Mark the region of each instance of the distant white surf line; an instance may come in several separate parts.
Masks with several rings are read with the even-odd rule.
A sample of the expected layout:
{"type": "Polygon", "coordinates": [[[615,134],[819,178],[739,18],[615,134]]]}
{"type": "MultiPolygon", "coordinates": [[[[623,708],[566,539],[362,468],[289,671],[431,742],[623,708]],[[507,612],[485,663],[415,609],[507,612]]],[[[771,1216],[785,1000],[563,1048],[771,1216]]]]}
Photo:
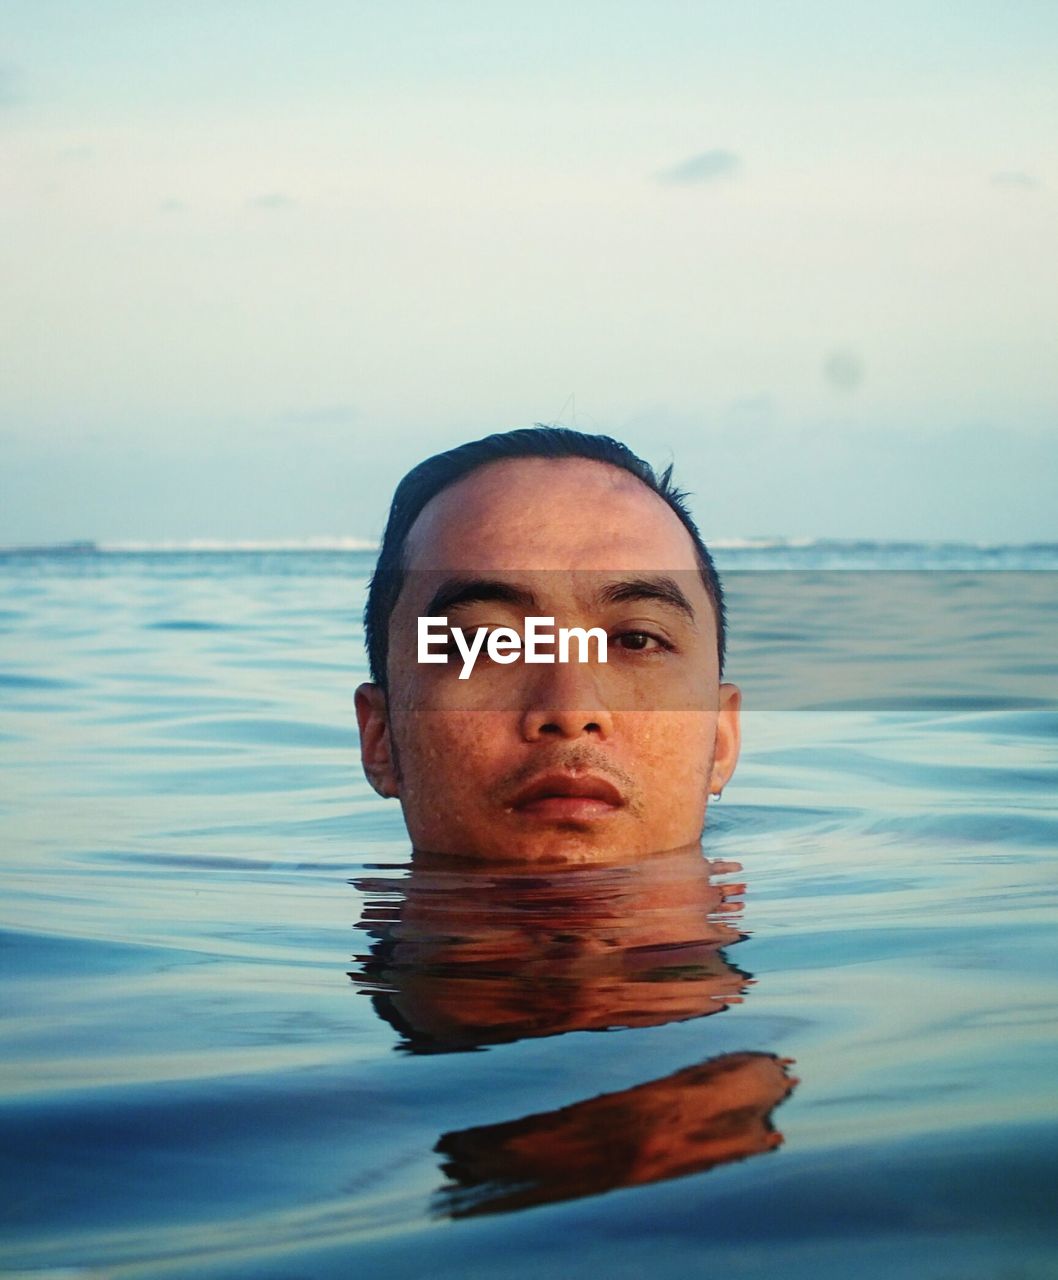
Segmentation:
{"type": "Polygon", "coordinates": [[[797,537],[787,538],[775,536],[764,537],[718,537],[705,539],[706,544],[710,550],[750,550],[797,549],[813,548],[821,540],[811,537],[797,537]]]}
{"type": "Polygon", "coordinates": [[[376,540],[345,536],[317,536],[304,538],[254,539],[224,539],[200,538],[155,541],[133,540],[108,541],[96,543],[96,550],[103,553],[176,552],[214,552],[219,553],[244,552],[378,551],[379,545],[376,540]]]}

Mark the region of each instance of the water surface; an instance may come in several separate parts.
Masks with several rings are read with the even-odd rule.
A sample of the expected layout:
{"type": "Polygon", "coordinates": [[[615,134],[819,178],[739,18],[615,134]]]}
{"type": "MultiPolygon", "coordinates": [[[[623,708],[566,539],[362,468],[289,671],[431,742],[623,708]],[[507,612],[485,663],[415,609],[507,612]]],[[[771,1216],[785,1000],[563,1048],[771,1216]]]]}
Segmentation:
{"type": "Polygon", "coordinates": [[[634,867],[503,874],[411,860],[396,808],[368,790],[358,767],[351,692],[364,673],[360,624],[370,553],[44,553],[0,556],[3,1055],[0,1070],[1,1265],[10,1273],[116,1276],[682,1276],[689,1274],[1045,1278],[1056,1274],[1056,859],[1058,557],[1053,549],[824,547],[732,547],[720,553],[732,600],[731,676],[747,689],[744,757],[696,852],[671,854],[634,867]]]}

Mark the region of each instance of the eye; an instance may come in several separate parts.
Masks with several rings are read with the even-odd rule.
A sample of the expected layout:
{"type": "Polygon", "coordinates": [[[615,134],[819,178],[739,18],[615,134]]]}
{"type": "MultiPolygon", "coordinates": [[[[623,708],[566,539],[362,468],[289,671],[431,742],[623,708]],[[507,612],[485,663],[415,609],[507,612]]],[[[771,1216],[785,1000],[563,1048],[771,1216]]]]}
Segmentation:
{"type": "MultiPolygon", "coordinates": [[[[485,631],[485,639],[481,644],[481,657],[486,657],[486,647],[489,633],[494,627],[483,625],[471,625],[459,628],[463,632],[465,644],[471,645],[475,643],[478,631],[485,631]]],[[[462,657],[456,641],[453,628],[449,632],[446,651],[449,657],[462,657]]]]}
{"type": "Polygon", "coordinates": [[[638,630],[629,630],[615,634],[612,638],[611,644],[630,652],[657,652],[670,649],[670,645],[660,637],[649,632],[638,630]]]}

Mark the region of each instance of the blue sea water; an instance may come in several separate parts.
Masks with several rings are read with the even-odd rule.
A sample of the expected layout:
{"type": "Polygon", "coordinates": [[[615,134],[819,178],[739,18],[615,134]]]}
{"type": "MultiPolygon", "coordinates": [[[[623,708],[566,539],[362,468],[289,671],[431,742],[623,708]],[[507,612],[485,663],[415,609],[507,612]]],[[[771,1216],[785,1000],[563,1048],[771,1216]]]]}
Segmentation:
{"type": "Polygon", "coordinates": [[[396,806],[371,793],[359,771],[351,692],[365,674],[360,617],[372,553],[353,550],[111,550],[89,547],[0,553],[1,822],[0,1270],[9,1275],[117,1277],[573,1276],[646,1277],[698,1275],[1030,1280],[1058,1275],[1058,940],[1058,549],[771,543],[718,548],[731,606],[731,675],[746,691],[743,759],[703,838],[704,857],[528,876],[413,864],[396,806]]]}

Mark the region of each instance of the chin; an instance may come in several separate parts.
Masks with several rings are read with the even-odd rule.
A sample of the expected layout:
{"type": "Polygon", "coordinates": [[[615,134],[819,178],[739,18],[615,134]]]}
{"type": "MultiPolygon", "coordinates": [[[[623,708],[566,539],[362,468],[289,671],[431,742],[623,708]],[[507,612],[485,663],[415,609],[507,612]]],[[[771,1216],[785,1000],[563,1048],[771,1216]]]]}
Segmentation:
{"type": "Polygon", "coordinates": [[[476,862],[545,865],[588,865],[630,861],[698,841],[699,832],[691,840],[651,835],[642,830],[617,833],[601,824],[595,827],[580,824],[533,831],[500,832],[488,837],[465,834],[457,838],[412,839],[417,852],[476,862]]]}

